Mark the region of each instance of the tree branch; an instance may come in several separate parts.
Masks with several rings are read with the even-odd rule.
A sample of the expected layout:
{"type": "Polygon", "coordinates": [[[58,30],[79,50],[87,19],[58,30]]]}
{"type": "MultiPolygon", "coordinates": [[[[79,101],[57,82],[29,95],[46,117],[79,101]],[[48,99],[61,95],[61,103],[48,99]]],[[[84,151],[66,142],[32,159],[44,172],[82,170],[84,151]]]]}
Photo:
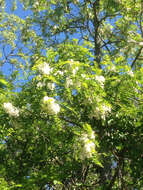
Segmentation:
{"type": "Polygon", "coordinates": [[[141,12],[139,18],[139,26],[141,31],[141,35],[143,38],[143,31],[142,22],[143,8],[143,2],[141,0],[141,12]]]}
{"type": "Polygon", "coordinates": [[[131,68],[133,68],[136,62],[140,55],[143,48],[143,47],[141,47],[138,52],[136,56],[131,65],[131,68]]]}
{"type": "Polygon", "coordinates": [[[80,127],[81,128],[82,127],[78,122],[72,121],[71,121],[67,118],[60,116],[59,118],[69,123],[80,127]]]}
{"type": "Polygon", "coordinates": [[[98,31],[100,24],[100,22],[98,18],[98,14],[99,10],[100,0],[97,0],[97,1],[93,3],[93,5],[94,19],[93,23],[95,31],[94,32],[94,44],[95,48],[94,46],[95,56],[95,60],[98,65],[99,68],[101,68],[100,64],[101,58],[101,50],[100,43],[98,37],[99,34],[98,31]]]}

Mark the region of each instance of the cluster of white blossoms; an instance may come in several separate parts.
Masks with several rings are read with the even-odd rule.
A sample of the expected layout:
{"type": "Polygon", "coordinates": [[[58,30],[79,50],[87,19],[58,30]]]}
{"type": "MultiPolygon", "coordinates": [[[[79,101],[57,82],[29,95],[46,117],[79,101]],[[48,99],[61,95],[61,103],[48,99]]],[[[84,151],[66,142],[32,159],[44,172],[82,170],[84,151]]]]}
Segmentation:
{"type": "Polygon", "coordinates": [[[71,80],[68,76],[66,79],[65,87],[68,88],[69,88],[69,86],[73,85],[73,83],[72,78],[71,80]]]}
{"type": "Polygon", "coordinates": [[[72,72],[72,73],[74,77],[79,69],[80,68],[76,65],[80,63],[77,61],[75,61],[71,59],[69,61],[68,59],[67,70],[68,70],[72,72]]]}
{"type": "Polygon", "coordinates": [[[126,73],[132,77],[134,77],[134,74],[131,70],[126,73]]]}
{"type": "Polygon", "coordinates": [[[11,116],[18,117],[19,115],[19,109],[18,109],[12,105],[12,104],[8,102],[9,103],[4,103],[3,106],[4,110],[11,116]]]}
{"type": "Polygon", "coordinates": [[[109,67],[108,70],[112,72],[116,72],[116,67],[113,65],[109,67]]]}
{"type": "Polygon", "coordinates": [[[37,8],[39,6],[39,2],[37,0],[33,5],[34,8],[37,8]]]}
{"type": "Polygon", "coordinates": [[[55,83],[51,83],[51,82],[47,84],[47,86],[50,90],[54,90],[55,86],[55,83]]]}
{"type": "Polygon", "coordinates": [[[58,28],[55,24],[53,28],[55,30],[58,28]]]}
{"type": "MultiPolygon", "coordinates": [[[[55,86],[55,84],[51,82],[50,82],[47,84],[48,89],[53,90],[54,90],[55,86]]],[[[38,82],[37,84],[37,88],[41,88],[47,85],[45,84],[47,83],[43,82],[38,82]]]]}
{"type": "Polygon", "coordinates": [[[100,84],[103,89],[104,85],[105,80],[104,76],[100,76],[96,75],[95,77],[95,81],[96,79],[100,84]]]}
{"type": "Polygon", "coordinates": [[[59,70],[60,71],[58,71],[54,74],[55,76],[59,75],[63,76],[64,74],[64,72],[59,70]]]}
{"type": "Polygon", "coordinates": [[[111,114],[111,106],[110,105],[108,106],[104,104],[102,105],[99,107],[100,106],[94,107],[93,108],[93,109],[91,113],[89,115],[90,118],[96,117],[97,119],[101,119],[100,118],[104,120],[106,119],[106,118],[109,114],[110,112],[111,114]]]}
{"type": "Polygon", "coordinates": [[[105,120],[106,116],[111,112],[111,107],[107,106],[104,104],[102,106],[102,110],[101,108],[100,113],[102,119],[105,120]]]}
{"type": "Polygon", "coordinates": [[[51,69],[48,63],[45,62],[41,64],[38,66],[38,69],[42,74],[49,75],[52,70],[52,67],[51,69]]]}
{"type": "Polygon", "coordinates": [[[38,82],[37,84],[37,88],[41,88],[45,86],[45,83],[43,82],[38,82]]]}
{"type": "Polygon", "coordinates": [[[142,46],[143,46],[143,42],[140,42],[139,45],[142,46]]]}
{"type": "Polygon", "coordinates": [[[86,80],[90,80],[90,78],[88,76],[87,78],[85,74],[81,74],[81,77],[86,80]]]}
{"type": "Polygon", "coordinates": [[[111,112],[111,107],[109,107],[105,105],[103,105],[102,108],[104,113],[111,112]]]}
{"type": "Polygon", "coordinates": [[[75,67],[72,72],[73,74],[74,77],[79,69],[78,67],[75,67]]]}
{"type": "Polygon", "coordinates": [[[80,155],[79,154],[80,159],[85,160],[83,159],[90,158],[91,158],[95,152],[95,143],[92,141],[95,140],[95,135],[93,131],[92,132],[90,135],[85,133],[81,135],[80,140],[79,138],[79,143],[80,141],[82,145],[80,155]]]}
{"type": "Polygon", "coordinates": [[[54,98],[46,96],[44,96],[43,100],[44,108],[48,113],[49,115],[53,115],[58,114],[58,113],[60,110],[60,106],[56,103],[54,98]]]}

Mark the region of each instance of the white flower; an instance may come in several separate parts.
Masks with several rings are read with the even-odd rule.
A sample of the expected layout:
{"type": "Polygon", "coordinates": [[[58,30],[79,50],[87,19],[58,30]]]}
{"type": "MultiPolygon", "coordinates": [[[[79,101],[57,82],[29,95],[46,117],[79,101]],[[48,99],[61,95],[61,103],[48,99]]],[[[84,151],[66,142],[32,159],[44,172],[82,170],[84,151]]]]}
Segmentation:
{"type": "Polygon", "coordinates": [[[36,78],[38,79],[36,80],[41,80],[42,79],[42,75],[38,75],[36,78]]]}
{"type": "Polygon", "coordinates": [[[99,75],[95,76],[95,78],[101,85],[101,87],[105,87],[104,86],[105,79],[104,76],[97,76],[99,75]]]}
{"type": "Polygon", "coordinates": [[[143,46],[143,42],[140,42],[139,45],[142,46],[143,46]]]}
{"type": "Polygon", "coordinates": [[[90,17],[94,16],[93,15],[90,11],[89,16],[90,17]]]}
{"type": "Polygon", "coordinates": [[[91,115],[92,117],[97,116],[95,117],[100,118],[101,112],[99,108],[100,107],[96,107],[95,111],[93,111],[93,113],[91,115]]]}
{"type": "Polygon", "coordinates": [[[39,6],[39,2],[35,2],[33,5],[34,8],[37,8],[39,6]]]}
{"type": "MultiPolygon", "coordinates": [[[[81,153],[80,158],[83,159],[92,157],[92,156],[95,151],[95,143],[89,139],[88,135],[86,134],[82,134],[80,138],[80,140],[83,145],[81,148],[81,153]]],[[[90,137],[91,139],[91,136],[93,140],[95,137],[94,132],[93,132],[90,137]]]]}
{"type": "Polygon", "coordinates": [[[95,134],[93,130],[91,134],[90,133],[90,138],[93,139],[95,139],[95,134]]]}
{"type": "Polygon", "coordinates": [[[110,114],[111,111],[111,107],[109,107],[105,105],[104,106],[103,104],[102,109],[101,117],[104,121],[105,119],[109,112],[110,114]]]}
{"type": "Polygon", "coordinates": [[[43,104],[44,102],[46,104],[49,100],[54,101],[55,101],[54,98],[46,96],[44,96],[43,100],[43,104]]]}
{"type": "Polygon", "coordinates": [[[65,87],[67,88],[71,85],[73,85],[73,83],[72,79],[68,78],[67,77],[65,87]]]}
{"type": "Polygon", "coordinates": [[[86,155],[88,159],[89,158],[93,156],[92,155],[95,149],[95,145],[94,142],[91,141],[87,143],[86,142],[84,146],[86,155]]]}
{"type": "Polygon", "coordinates": [[[112,65],[109,70],[113,72],[116,72],[116,67],[113,65],[112,65]]]}
{"type": "Polygon", "coordinates": [[[10,103],[8,102],[9,103],[4,103],[3,106],[5,110],[8,114],[12,116],[17,117],[19,116],[19,110],[10,103]]]}
{"type": "Polygon", "coordinates": [[[58,74],[62,76],[64,75],[64,72],[62,71],[58,71],[53,75],[58,75],[58,74]]]}
{"type": "Polygon", "coordinates": [[[100,96],[97,95],[96,98],[95,98],[97,103],[98,103],[102,102],[102,98],[101,100],[100,96]]]}
{"type": "Polygon", "coordinates": [[[86,75],[85,74],[81,74],[82,77],[85,78],[86,78],[86,75]]]}
{"type": "Polygon", "coordinates": [[[60,107],[56,102],[55,104],[55,99],[51,97],[46,96],[43,98],[44,108],[45,110],[46,108],[46,112],[47,111],[49,115],[53,115],[58,113],[60,111],[60,107]]]}
{"type": "Polygon", "coordinates": [[[132,77],[134,77],[134,73],[131,71],[129,71],[126,73],[132,77]]]}
{"type": "Polygon", "coordinates": [[[90,113],[89,117],[92,117],[90,118],[95,117],[98,119],[100,119],[100,118],[104,120],[106,119],[106,115],[107,117],[108,115],[111,111],[111,107],[109,106],[107,106],[104,104],[100,107],[93,108],[95,109],[90,113]]]}
{"type": "Polygon", "coordinates": [[[105,105],[104,106],[103,104],[102,109],[104,113],[111,112],[111,107],[109,107],[105,105]]]}
{"type": "Polygon", "coordinates": [[[52,70],[49,65],[49,64],[45,62],[41,64],[38,66],[39,71],[43,74],[48,75],[49,75],[52,70]]]}
{"type": "Polygon", "coordinates": [[[68,60],[72,63],[74,63],[74,60],[72,59],[68,60]]]}
{"type": "Polygon", "coordinates": [[[67,61],[69,62],[66,64],[66,68],[67,70],[72,72],[74,64],[74,60],[71,59],[67,61]]]}
{"type": "Polygon", "coordinates": [[[55,86],[55,84],[53,83],[48,83],[47,86],[50,90],[54,90],[55,86]]]}
{"type": "Polygon", "coordinates": [[[57,28],[56,24],[53,28],[55,31],[57,28]]]}
{"type": "Polygon", "coordinates": [[[39,82],[38,81],[37,86],[38,88],[42,88],[44,85],[45,87],[45,83],[39,82]]]}
{"type": "Polygon", "coordinates": [[[86,143],[88,140],[88,135],[84,133],[84,134],[81,135],[80,140],[86,143]]]}
{"type": "Polygon", "coordinates": [[[74,76],[75,76],[75,75],[79,69],[78,67],[75,67],[72,72],[74,76]]]}
{"type": "Polygon", "coordinates": [[[85,74],[81,74],[81,77],[87,80],[90,80],[90,78],[87,78],[85,74]]]}

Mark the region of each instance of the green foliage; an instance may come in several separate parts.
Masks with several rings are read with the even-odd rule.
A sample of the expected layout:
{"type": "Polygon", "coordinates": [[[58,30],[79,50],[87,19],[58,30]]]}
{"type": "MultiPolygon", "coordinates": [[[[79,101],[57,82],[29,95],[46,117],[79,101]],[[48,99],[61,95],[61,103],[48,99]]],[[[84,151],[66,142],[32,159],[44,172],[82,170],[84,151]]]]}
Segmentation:
{"type": "Polygon", "coordinates": [[[5,190],[46,190],[47,186],[54,189],[61,190],[65,189],[69,190],[122,189],[142,189],[143,183],[142,159],[143,155],[142,147],[143,141],[143,110],[143,93],[142,89],[143,83],[142,55],[143,43],[143,31],[142,26],[143,6],[141,1],[109,0],[84,1],[78,0],[40,0],[23,0],[15,1],[10,6],[11,12],[7,11],[6,1],[0,1],[0,42],[0,63],[1,67],[0,80],[0,189],[5,190]],[[27,16],[23,20],[16,13],[21,2],[27,16]]]}

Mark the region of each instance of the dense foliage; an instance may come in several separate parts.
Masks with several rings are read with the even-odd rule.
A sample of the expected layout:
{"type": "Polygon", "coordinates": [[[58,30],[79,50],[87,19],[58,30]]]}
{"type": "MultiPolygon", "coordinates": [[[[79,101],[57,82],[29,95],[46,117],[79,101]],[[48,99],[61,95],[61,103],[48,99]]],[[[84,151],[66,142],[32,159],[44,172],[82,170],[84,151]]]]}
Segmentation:
{"type": "Polygon", "coordinates": [[[18,189],[29,190],[45,190],[49,189],[62,190],[112,190],[143,189],[143,150],[142,146],[143,142],[143,71],[142,64],[143,34],[142,22],[143,12],[141,0],[71,0],[22,0],[16,1],[0,0],[0,46],[1,50],[0,63],[1,67],[0,80],[0,153],[0,190],[14,190],[18,189]]]}

